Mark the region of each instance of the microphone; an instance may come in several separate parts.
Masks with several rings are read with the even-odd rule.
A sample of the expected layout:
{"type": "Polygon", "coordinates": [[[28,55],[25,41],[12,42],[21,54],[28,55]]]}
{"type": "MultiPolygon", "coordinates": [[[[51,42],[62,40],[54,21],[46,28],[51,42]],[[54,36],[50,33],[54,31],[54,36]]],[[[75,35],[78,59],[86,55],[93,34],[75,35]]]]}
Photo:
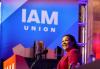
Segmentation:
{"type": "Polygon", "coordinates": [[[41,55],[49,53],[48,52],[47,48],[46,50],[45,50],[42,52],[37,54],[37,55],[41,55]]]}

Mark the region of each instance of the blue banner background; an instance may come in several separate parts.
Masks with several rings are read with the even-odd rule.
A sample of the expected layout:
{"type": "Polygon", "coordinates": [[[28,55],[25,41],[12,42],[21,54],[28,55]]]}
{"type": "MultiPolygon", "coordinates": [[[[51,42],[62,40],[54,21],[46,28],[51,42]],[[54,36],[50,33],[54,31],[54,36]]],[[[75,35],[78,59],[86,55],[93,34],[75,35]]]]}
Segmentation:
{"type": "MultiPolygon", "coordinates": [[[[60,6],[60,3],[37,3],[39,4],[35,3],[26,3],[20,7],[11,15],[4,21],[2,23],[2,36],[3,34],[2,39],[3,37],[2,42],[2,48],[1,52],[2,54],[1,56],[5,58],[11,55],[12,55],[12,48],[19,44],[21,44],[25,47],[29,48],[33,46],[34,42],[34,41],[39,40],[40,40],[44,41],[44,44],[47,48],[54,49],[58,46],[61,46],[61,42],[62,36],[66,34],[70,34],[74,35],[77,41],[78,41],[78,13],[79,9],[78,11],[78,4],[72,4],[74,3],[68,4],[61,4],[60,6]],[[25,17],[28,17],[31,10],[33,9],[37,10],[37,12],[39,16],[40,20],[41,18],[41,12],[42,10],[46,10],[48,13],[49,17],[50,17],[52,12],[55,11],[59,12],[58,13],[58,24],[57,26],[53,25],[43,24],[45,25],[41,24],[36,24],[35,22],[29,23],[22,23],[22,9],[26,9],[27,11],[27,16],[25,17]],[[56,32],[52,32],[48,31],[49,32],[40,31],[36,30],[38,31],[33,31],[30,29],[27,31],[24,30],[24,25],[26,25],[30,27],[32,26],[36,26],[36,27],[40,26],[41,28],[45,27],[52,28],[50,27],[54,27],[56,28],[56,32]]],[[[5,14],[3,12],[1,13],[5,14]]],[[[4,11],[6,10],[2,10],[4,11]]]]}

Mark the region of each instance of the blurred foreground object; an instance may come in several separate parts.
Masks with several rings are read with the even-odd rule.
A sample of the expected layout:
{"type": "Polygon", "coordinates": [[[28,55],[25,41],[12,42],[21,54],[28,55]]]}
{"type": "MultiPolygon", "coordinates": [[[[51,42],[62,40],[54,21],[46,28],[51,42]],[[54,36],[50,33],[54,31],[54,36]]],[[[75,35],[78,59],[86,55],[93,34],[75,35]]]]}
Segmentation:
{"type": "Polygon", "coordinates": [[[79,67],[78,69],[100,69],[100,60],[97,60],[88,64],[85,64],[79,67]]]}

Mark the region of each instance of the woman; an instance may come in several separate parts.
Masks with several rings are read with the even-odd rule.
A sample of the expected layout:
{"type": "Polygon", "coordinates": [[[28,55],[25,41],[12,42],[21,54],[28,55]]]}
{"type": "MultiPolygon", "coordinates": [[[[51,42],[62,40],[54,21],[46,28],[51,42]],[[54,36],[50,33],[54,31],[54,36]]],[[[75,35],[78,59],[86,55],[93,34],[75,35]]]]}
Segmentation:
{"type": "Polygon", "coordinates": [[[62,57],[57,66],[57,69],[75,69],[80,65],[78,60],[79,58],[79,48],[74,37],[72,35],[68,34],[69,35],[65,35],[62,39],[62,45],[63,49],[68,53],[66,55],[62,57]]]}

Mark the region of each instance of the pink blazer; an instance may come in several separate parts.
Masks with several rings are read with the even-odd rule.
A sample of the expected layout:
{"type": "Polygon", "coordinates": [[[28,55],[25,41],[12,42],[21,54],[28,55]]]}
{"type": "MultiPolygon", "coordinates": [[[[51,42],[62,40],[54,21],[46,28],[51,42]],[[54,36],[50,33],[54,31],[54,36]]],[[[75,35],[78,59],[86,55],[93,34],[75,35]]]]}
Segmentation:
{"type": "Polygon", "coordinates": [[[68,52],[67,53],[66,55],[62,57],[57,66],[57,69],[70,69],[70,65],[73,65],[74,68],[75,66],[78,62],[79,54],[77,49],[72,49],[68,52]]]}

